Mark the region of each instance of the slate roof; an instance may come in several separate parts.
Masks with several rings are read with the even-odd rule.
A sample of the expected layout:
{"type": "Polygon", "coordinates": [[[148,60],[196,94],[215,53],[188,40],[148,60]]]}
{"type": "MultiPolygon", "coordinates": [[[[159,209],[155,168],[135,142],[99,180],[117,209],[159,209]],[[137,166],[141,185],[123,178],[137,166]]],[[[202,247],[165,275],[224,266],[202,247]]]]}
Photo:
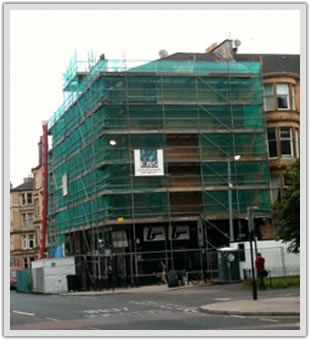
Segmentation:
{"type": "MultiPolygon", "coordinates": [[[[246,62],[260,61],[261,56],[263,60],[263,73],[269,73],[271,72],[276,73],[287,72],[291,73],[300,74],[300,55],[275,54],[235,54],[235,61],[246,62]]],[[[159,60],[164,60],[187,61],[191,60],[202,61],[219,61],[224,60],[219,57],[211,52],[212,53],[191,53],[179,52],[161,59],[159,60]]]]}
{"type": "Polygon", "coordinates": [[[26,191],[33,190],[33,178],[30,178],[30,179],[18,186],[12,189],[11,188],[11,192],[20,191],[26,191]]]}
{"type": "Polygon", "coordinates": [[[180,52],[173,54],[159,60],[183,61],[218,61],[223,60],[223,59],[212,53],[207,53],[209,54],[203,53],[189,53],[180,52]]]}
{"type": "Polygon", "coordinates": [[[291,73],[300,74],[300,55],[275,54],[235,54],[235,61],[259,61],[260,57],[262,57],[263,63],[263,68],[262,66],[263,73],[270,73],[287,72],[291,73]]]}

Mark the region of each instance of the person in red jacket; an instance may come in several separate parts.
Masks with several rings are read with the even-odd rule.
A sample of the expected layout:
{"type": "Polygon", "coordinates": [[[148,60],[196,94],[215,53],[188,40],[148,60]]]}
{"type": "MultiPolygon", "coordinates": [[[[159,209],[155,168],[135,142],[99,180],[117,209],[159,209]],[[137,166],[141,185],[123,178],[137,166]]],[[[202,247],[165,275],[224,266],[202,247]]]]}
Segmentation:
{"type": "Polygon", "coordinates": [[[259,280],[259,289],[261,290],[265,290],[266,288],[264,282],[265,261],[265,258],[260,254],[262,253],[257,253],[255,263],[257,274],[257,276],[259,280]]]}

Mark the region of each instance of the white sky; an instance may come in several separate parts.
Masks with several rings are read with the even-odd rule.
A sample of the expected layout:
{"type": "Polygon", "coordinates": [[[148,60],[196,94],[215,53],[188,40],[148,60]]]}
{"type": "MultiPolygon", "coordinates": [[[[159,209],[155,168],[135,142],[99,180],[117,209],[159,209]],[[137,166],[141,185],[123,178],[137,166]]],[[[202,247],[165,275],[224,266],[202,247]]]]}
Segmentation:
{"type": "Polygon", "coordinates": [[[165,49],[171,54],[177,52],[204,52],[206,48],[214,42],[219,43],[229,37],[241,40],[242,44],[239,49],[238,53],[269,53],[300,54],[300,13],[296,10],[200,10],[172,11],[152,10],[148,11],[142,10],[95,10],[51,10],[47,11],[37,10],[15,10],[11,12],[10,39],[10,179],[14,187],[22,183],[24,177],[31,173],[31,168],[38,166],[38,149],[37,144],[42,133],[41,121],[49,119],[62,103],[62,75],[75,51],[83,56],[92,48],[97,59],[103,52],[108,59],[122,59],[147,60],[158,59],[158,50],[165,49]]]}

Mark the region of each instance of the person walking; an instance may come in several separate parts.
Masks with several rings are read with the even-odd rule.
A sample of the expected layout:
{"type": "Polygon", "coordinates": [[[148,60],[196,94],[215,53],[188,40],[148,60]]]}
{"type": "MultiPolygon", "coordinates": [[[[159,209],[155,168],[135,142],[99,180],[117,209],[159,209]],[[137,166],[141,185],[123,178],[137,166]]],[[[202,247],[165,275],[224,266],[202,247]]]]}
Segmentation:
{"type": "Polygon", "coordinates": [[[266,288],[264,282],[265,263],[265,258],[260,254],[262,253],[257,253],[255,263],[256,270],[257,272],[257,276],[259,280],[259,289],[262,290],[266,290],[266,288]]]}
{"type": "Polygon", "coordinates": [[[108,289],[112,288],[112,290],[114,290],[113,273],[112,263],[110,262],[109,261],[107,268],[107,287],[108,289]]]}
{"type": "Polygon", "coordinates": [[[159,284],[163,283],[165,284],[167,283],[166,276],[166,269],[167,269],[165,264],[162,260],[158,265],[158,274],[157,279],[158,277],[158,282],[159,284]]]}

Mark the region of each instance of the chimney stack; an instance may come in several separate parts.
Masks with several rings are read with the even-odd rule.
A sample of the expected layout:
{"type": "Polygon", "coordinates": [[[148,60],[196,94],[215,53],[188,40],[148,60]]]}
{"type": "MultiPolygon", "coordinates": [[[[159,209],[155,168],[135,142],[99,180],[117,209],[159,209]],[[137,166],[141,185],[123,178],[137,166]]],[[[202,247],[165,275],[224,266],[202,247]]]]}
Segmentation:
{"type": "Polygon", "coordinates": [[[212,50],[217,46],[217,42],[215,42],[211,44],[205,51],[205,53],[208,53],[212,50]]]}
{"type": "Polygon", "coordinates": [[[26,183],[32,180],[32,178],[33,178],[31,174],[29,174],[28,177],[24,178],[24,183],[26,183]]]}

